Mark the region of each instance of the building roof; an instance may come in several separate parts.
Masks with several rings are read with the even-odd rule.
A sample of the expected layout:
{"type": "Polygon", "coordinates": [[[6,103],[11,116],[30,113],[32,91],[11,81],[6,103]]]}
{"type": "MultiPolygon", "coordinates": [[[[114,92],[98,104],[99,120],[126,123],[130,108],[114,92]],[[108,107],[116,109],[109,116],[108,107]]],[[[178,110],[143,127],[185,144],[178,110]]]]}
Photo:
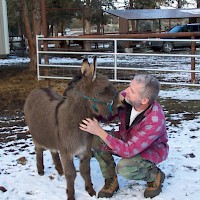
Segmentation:
{"type": "Polygon", "coordinates": [[[187,18],[191,18],[200,17],[200,9],[131,9],[127,10],[105,10],[105,12],[113,15],[119,17],[129,20],[134,19],[140,20],[145,19],[170,19],[187,18]]]}

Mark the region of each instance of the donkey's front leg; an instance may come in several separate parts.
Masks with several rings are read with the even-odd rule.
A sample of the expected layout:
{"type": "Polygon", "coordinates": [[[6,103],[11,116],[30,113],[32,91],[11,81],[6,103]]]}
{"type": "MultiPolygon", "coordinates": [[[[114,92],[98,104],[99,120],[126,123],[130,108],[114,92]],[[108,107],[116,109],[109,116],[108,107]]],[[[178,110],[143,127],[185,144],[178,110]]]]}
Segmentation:
{"type": "Polygon", "coordinates": [[[80,158],[80,171],[81,175],[83,178],[85,182],[85,188],[87,192],[88,192],[90,196],[92,196],[96,195],[96,193],[94,189],[93,190],[93,185],[91,181],[90,168],[90,162],[92,154],[91,151],[87,151],[84,155],[84,156],[80,158]]]}
{"type": "Polygon", "coordinates": [[[74,183],[76,176],[76,171],[73,161],[73,157],[69,156],[66,152],[60,152],[61,159],[63,166],[65,176],[67,184],[67,190],[66,190],[68,198],[66,199],[69,200],[75,200],[74,191],[74,183]]]}

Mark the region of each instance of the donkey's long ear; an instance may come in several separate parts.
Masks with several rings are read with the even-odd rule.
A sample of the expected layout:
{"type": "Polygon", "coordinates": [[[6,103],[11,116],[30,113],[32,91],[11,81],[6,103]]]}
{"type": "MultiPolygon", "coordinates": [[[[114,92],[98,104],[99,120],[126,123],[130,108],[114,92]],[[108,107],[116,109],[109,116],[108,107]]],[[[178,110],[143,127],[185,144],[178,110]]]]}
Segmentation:
{"type": "Polygon", "coordinates": [[[93,59],[93,63],[91,64],[89,64],[88,59],[85,58],[83,61],[81,66],[81,70],[82,74],[86,76],[91,78],[93,82],[96,78],[96,58],[97,60],[96,55],[93,59]]]}
{"type": "Polygon", "coordinates": [[[93,73],[92,69],[91,68],[87,58],[85,58],[82,63],[81,68],[81,73],[86,76],[88,77],[92,77],[93,73]]]}
{"type": "Polygon", "coordinates": [[[93,82],[96,78],[96,74],[97,64],[97,58],[95,55],[93,59],[93,64],[91,65],[92,69],[92,73],[93,77],[92,80],[93,82]]]}

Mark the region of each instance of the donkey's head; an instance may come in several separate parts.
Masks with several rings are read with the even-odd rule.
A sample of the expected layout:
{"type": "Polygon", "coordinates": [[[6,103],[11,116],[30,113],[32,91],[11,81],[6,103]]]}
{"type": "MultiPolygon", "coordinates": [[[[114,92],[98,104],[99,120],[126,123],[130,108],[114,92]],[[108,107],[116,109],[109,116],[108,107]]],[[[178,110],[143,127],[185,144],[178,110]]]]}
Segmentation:
{"type": "Polygon", "coordinates": [[[89,102],[91,108],[96,115],[100,115],[106,118],[117,113],[117,109],[121,104],[119,97],[119,95],[116,89],[112,83],[110,82],[106,76],[99,74],[96,73],[96,57],[94,57],[94,60],[92,64],[89,63],[87,59],[84,59],[82,64],[81,66],[81,70],[82,76],[81,76],[79,81],[76,81],[76,83],[73,83],[74,87],[74,89],[79,91],[79,95],[85,100],[89,102]]]}

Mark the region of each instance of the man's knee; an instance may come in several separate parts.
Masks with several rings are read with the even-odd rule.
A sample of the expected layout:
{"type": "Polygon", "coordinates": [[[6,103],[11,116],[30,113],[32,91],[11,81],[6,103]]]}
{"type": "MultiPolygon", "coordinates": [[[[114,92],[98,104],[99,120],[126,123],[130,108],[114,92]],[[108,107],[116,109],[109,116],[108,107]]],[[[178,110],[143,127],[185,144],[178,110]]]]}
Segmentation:
{"type": "Polygon", "coordinates": [[[116,167],[116,172],[122,176],[128,179],[136,179],[133,177],[137,175],[139,171],[139,168],[136,160],[135,162],[134,159],[130,158],[132,159],[126,159],[122,158],[119,162],[116,167]]]}
{"type": "Polygon", "coordinates": [[[142,158],[140,155],[136,155],[138,156],[134,156],[133,158],[127,159],[122,158],[119,162],[116,167],[116,172],[122,176],[128,179],[133,180],[146,180],[149,175],[150,170],[155,164],[142,158]]]}

